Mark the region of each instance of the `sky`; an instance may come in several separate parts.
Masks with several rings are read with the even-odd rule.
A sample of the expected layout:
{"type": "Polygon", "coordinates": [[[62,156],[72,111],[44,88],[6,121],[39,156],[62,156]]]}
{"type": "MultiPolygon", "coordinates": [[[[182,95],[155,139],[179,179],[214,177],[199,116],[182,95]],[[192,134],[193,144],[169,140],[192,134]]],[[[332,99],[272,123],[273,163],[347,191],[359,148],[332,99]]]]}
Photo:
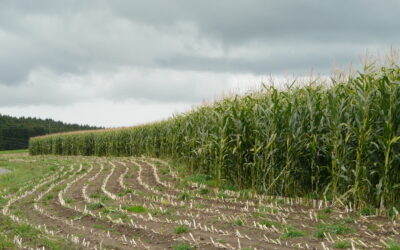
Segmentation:
{"type": "Polygon", "coordinates": [[[110,127],[129,126],[165,119],[176,113],[188,111],[193,107],[231,93],[238,93],[258,87],[261,83],[270,84],[270,79],[283,79],[313,75],[330,76],[333,67],[360,66],[360,58],[367,53],[384,54],[392,47],[399,48],[400,1],[344,0],[329,1],[317,0],[195,0],[148,0],[144,1],[118,0],[109,1],[103,0],[84,1],[80,0],[0,0],[0,113],[15,116],[26,116],[55,119],[66,122],[110,127]]]}

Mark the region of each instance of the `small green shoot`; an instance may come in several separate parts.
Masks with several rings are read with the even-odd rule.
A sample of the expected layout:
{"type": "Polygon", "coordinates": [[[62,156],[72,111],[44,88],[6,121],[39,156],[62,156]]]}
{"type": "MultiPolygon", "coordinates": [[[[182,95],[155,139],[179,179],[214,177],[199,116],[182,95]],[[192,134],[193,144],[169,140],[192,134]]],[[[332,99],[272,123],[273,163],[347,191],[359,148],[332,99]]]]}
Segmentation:
{"type": "Polygon", "coordinates": [[[190,231],[189,228],[183,225],[181,225],[175,228],[175,233],[177,234],[188,233],[190,231]]]}
{"type": "Polygon", "coordinates": [[[291,238],[302,237],[306,235],[305,232],[302,231],[292,226],[287,226],[284,233],[281,235],[281,239],[286,239],[291,238]]]}
{"type": "Polygon", "coordinates": [[[180,243],[182,244],[177,244],[172,246],[172,249],[177,250],[191,250],[195,249],[195,247],[185,243],[180,243]]]}
{"type": "Polygon", "coordinates": [[[399,242],[391,241],[393,242],[388,242],[389,248],[388,246],[387,250],[400,250],[400,242],[399,242]]]}
{"type": "Polygon", "coordinates": [[[147,212],[147,209],[144,207],[139,205],[137,206],[125,206],[122,208],[129,212],[138,213],[143,213],[147,212]]]}
{"type": "Polygon", "coordinates": [[[88,205],[87,203],[87,208],[93,210],[100,209],[104,207],[105,206],[101,203],[89,203],[88,205]]]}
{"type": "Polygon", "coordinates": [[[339,241],[335,242],[334,247],[335,248],[344,249],[351,248],[351,244],[350,241],[344,240],[343,241],[339,241]]]}
{"type": "Polygon", "coordinates": [[[183,193],[178,196],[178,200],[189,200],[190,199],[190,195],[186,192],[183,193]]]}

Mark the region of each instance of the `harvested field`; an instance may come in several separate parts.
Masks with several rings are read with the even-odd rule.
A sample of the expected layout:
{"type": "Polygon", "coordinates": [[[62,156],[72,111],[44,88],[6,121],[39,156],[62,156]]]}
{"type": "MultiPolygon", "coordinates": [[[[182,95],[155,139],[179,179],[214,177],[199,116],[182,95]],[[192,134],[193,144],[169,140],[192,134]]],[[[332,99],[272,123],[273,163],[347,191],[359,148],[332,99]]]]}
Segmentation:
{"type": "Polygon", "coordinates": [[[376,216],[374,211],[354,211],[349,207],[332,207],[328,202],[298,198],[259,196],[251,193],[215,189],[202,174],[182,179],[177,169],[163,160],[147,158],[62,157],[58,156],[13,156],[13,161],[7,156],[1,156],[0,167],[12,163],[16,170],[13,176],[25,169],[52,169],[32,177],[16,188],[5,182],[0,183],[1,207],[0,248],[56,249],[313,249],[355,248],[360,249],[390,249],[391,244],[396,247],[396,241],[400,236],[400,228],[396,215],[392,218],[376,216]],[[35,234],[20,229],[21,225],[35,234]]]}

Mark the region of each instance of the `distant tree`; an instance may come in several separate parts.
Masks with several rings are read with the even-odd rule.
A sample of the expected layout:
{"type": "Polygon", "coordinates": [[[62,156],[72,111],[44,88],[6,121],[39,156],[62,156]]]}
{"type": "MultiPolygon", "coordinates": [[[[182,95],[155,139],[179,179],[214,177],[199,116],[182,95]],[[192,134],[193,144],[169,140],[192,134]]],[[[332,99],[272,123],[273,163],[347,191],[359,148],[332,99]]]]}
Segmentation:
{"type": "Polygon", "coordinates": [[[99,127],[90,126],[86,125],[70,124],[59,121],[55,121],[51,119],[42,119],[27,117],[16,118],[11,116],[5,115],[0,114],[0,150],[5,150],[24,149],[28,147],[28,142],[30,137],[38,136],[43,135],[50,133],[56,133],[83,130],[99,129],[99,127]]]}

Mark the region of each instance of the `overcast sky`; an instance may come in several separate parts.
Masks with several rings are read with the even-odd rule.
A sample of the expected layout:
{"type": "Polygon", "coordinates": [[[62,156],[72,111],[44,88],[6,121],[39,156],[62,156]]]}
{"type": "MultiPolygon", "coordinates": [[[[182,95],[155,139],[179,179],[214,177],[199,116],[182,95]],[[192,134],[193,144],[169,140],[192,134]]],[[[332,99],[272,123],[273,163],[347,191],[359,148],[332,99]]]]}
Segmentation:
{"type": "Polygon", "coordinates": [[[138,1],[132,0],[93,1],[71,0],[0,0],[0,113],[16,116],[31,116],[54,119],[69,122],[105,126],[128,126],[161,119],[229,92],[235,92],[268,81],[269,75],[278,78],[307,75],[313,72],[328,76],[333,65],[345,66],[351,64],[359,65],[360,57],[367,52],[384,54],[393,46],[399,49],[400,41],[400,1],[344,0],[329,1],[319,0],[275,0],[183,0],[179,1],[155,0],[138,1]]]}

